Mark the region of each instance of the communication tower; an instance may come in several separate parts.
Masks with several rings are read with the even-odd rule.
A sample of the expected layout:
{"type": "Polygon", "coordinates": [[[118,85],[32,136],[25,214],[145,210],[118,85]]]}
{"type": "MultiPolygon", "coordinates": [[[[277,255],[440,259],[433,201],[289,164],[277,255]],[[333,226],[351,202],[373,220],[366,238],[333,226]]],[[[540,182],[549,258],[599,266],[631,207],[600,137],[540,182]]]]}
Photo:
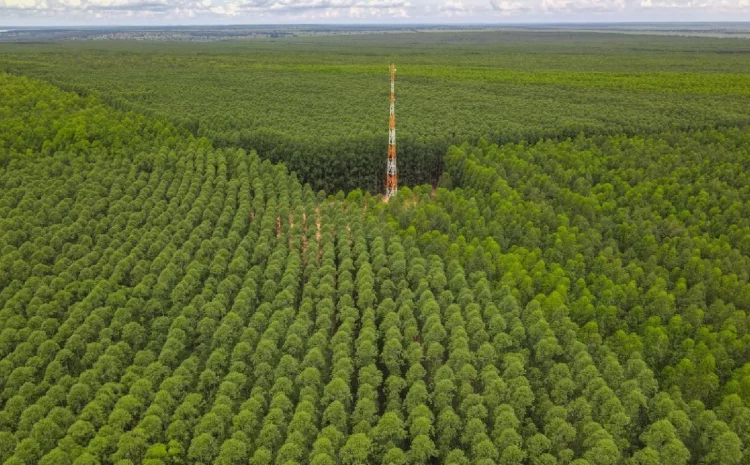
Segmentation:
{"type": "Polygon", "coordinates": [[[387,158],[386,188],[385,192],[386,200],[396,195],[398,188],[396,156],[396,131],[395,108],[395,75],[396,71],[395,66],[391,63],[390,68],[391,83],[390,84],[390,105],[389,128],[389,138],[387,158]]]}

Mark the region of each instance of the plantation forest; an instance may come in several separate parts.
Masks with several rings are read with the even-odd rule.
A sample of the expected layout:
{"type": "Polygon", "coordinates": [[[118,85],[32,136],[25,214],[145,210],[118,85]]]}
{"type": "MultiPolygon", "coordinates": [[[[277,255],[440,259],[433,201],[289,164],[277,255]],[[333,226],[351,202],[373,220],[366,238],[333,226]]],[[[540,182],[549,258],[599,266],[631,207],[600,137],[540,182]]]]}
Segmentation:
{"type": "Polygon", "coordinates": [[[750,465],[750,41],[733,39],[562,31],[495,31],[272,38],[222,42],[52,41],[0,43],[0,465],[494,465],[750,465]],[[395,63],[400,193],[384,203],[390,61],[395,63]]]}

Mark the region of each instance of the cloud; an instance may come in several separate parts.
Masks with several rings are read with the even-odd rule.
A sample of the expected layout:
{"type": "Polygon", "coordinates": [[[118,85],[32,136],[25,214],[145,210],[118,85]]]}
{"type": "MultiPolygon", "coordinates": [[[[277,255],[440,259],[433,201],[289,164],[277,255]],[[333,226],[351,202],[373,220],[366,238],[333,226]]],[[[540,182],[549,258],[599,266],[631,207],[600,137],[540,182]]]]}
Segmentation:
{"type": "Polygon", "coordinates": [[[528,5],[518,2],[514,1],[502,0],[491,0],[490,5],[492,9],[495,14],[504,15],[502,16],[520,13],[531,12],[532,8],[528,5]]]}
{"type": "Polygon", "coordinates": [[[229,0],[210,9],[213,14],[232,17],[244,16],[249,14],[255,16],[272,16],[303,20],[317,19],[321,20],[330,19],[337,20],[342,18],[359,19],[364,19],[376,17],[397,18],[404,18],[409,16],[407,10],[412,7],[410,1],[406,0],[239,0],[229,0]]]}
{"type": "Polygon", "coordinates": [[[401,0],[245,0],[238,2],[230,2],[225,5],[233,5],[237,10],[280,12],[288,12],[329,9],[348,9],[355,8],[378,9],[402,8],[410,6],[409,1],[401,0]]]}
{"type": "Polygon", "coordinates": [[[680,9],[689,8],[709,8],[713,6],[718,8],[725,7],[734,7],[739,2],[735,2],[723,0],[708,0],[704,1],[684,0],[641,0],[640,5],[647,8],[676,8],[680,9]]]}
{"type": "Polygon", "coordinates": [[[198,13],[210,13],[213,0],[0,0],[0,11],[5,8],[5,4],[15,2],[34,3],[38,5],[35,9],[47,15],[70,16],[90,15],[95,14],[97,18],[110,17],[116,18],[123,15],[130,16],[136,16],[142,14],[149,16],[158,15],[169,15],[177,13],[186,12],[193,14],[198,13]]]}
{"type": "Polygon", "coordinates": [[[143,11],[166,12],[174,7],[165,1],[150,1],[106,0],[94,0],[86,2],[85,9],[89,10],[112,11],[143,11]]]}
{"type": "Polygon", "coordinates": [[[532,12],[540,0],[491,0],[479,3],[469,1],[467,5],[464,0],[446,0],[438,6],[438,13],[444,16],[451,17],[478,17],[485,21],[494,16],[498,16],[507,17],[532,12]]]}
{"type": "Polygon", "coordinates": [[[625,0],[542,0],[542,11],[550,13],[571,13],[606,12],[621,11],[625,6],[625,0]]]}
{"type": "Polygon", "coordinates": [[[48,8],[46,0],[0,0],[0,11],[4,9],[7,10],[42,10],[48,8]]]}
{"type": "Polygon", "coordinates": [[[462,14],[468,11],[467,7],[464,5],[462,1],[456,1],[448,0],[438,6],[438,11],[442,13],[454,13],[462,14]]]}
{"type": "Polygon", "coordinates": [[[566,21],[609,20],[616,21],[653,20],[655,12],[663,21],[672,18],[706,20],[716,20],[718,14],[724,14],[725,18],[739,21],[750,19],[750,0],[0,0],[0,22],[12,25],[41,23],[52,24],[164,24],[187,23],[211,24],[231,21],[235,23],[282,22],[346,23],[351,21],[389,23],[404,21],[429,23],[455,21],[465,22],[518,21],[566,21]]]}
{"type": "Polygon", "coordinates": [[[438,5],[437,10],[438,15],[451,18],[465,18],[474,16],[480,13],[486,13],[490,8],[484,3],[479,4],[469,1],[468,5],[462,0],[446,0],[438,5]]]}
{"type": "Polygon", "coordinates": [[[276,17],[302,21],[317,20],[363,19],[376,18],[409,18],[408,10],[413,7],[409,0],[238,0],[230,0],[211,8],[212,13],[220,16],[237,17],[252,15],[252,17],[276,17]]]}

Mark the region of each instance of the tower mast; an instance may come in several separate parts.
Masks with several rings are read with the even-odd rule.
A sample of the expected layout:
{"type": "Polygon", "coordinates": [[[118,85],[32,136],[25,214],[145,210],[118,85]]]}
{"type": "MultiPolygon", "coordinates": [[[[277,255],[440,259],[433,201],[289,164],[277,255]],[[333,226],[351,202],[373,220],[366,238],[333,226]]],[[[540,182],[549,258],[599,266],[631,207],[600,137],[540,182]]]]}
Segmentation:
{"type": "Polygon", "coordinates": [[[396,71],[395,66],[391,63],[390,68],[391,83],[390,92],[390,105],[389,128],[389,138],[387,158],[386,189],[386,199],[388,199],[396,194],[398,189],[396,155],[396,131],[395,108],[395,75],[396,71]]]}

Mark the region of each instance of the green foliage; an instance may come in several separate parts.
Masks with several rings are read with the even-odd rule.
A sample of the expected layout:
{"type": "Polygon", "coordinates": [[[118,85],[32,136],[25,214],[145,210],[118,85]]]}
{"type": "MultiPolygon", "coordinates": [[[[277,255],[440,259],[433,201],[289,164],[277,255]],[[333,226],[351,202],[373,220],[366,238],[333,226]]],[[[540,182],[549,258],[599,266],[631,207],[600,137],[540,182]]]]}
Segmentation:
{"type": "Polygon", "coordinates": [[[397,64],[397,108],[399,177],[402,184],[437,183],[442,171],[442,158],[450,145],[482,140],[501,143],[572,137],[581,132],[606,134],[650,132],[676,126],[684,128],[746,124],[750,95],[746,82],[748,45],[742,41],[706,39],[565,32],[490,31],[368,35],[337,37],[207,43],[147,43],[131,41],[99,43],[76,41],[35,44],[0,44],[0,69],[34,75],[85,95],[97,94],[114,106],[166,118],[221,147],[242,147],[274,162],[282,162],[316,189],[332,192],[361,188],[375,193],[383,190],[388,122],[388,62],[397,64]]]}
{"type": "MultiPolygon", "coordinates": [[[[688,73],[677,83],[661,75],[628,75],[629,65],[654,72],[656,52],[641,56],[615,44],[639,44],[642,39],[604,40],[623,63],[590,63],[597,45],[567,59],[568,70],[543,71],[559,61],[545,55],[523,64],[508,51],[530,51],[546,42],[543,34],[532,44],[470,44],[488,61],[486,68],[471,67],[452,34],[445,37],[446,61],[430,47],[412,66],[412,84],[465,82],[467,98],[509,86],[541,99],[575,74],[577,86],[611,98],[662,96],[656,107],[690,99],[684,122],[650,113],[642,121],[659,123],[648,133],[634,134],[633,112],[596,106],[593,118],[614,122],[574,138],[503,144],[475,119],[468,120],[461,141],[491,135],[484,140],[447,149],[448,137],[431,148],[446,168],[442,187],[405,188],[387,204],[360,191],[327,197],[268,160],[221,138],[226,127],[208,120],[192,130],[212,137],[198,139],[183,127],[123,110],[145,104],[136,99],[118,109],[29,78],[0,74],[0,379],[0,462],[7,464],[248,464],[576,464],[741,464],[747,462],[750,431],[750,253],[749,128],[664,129],[663,121],[698,127],[697,107],[720,124],[741,122],[734,112],[748,92],[732,75],[707,75],[703,81],[688,73]],[[716,106],[693,96],[721,88],[735,100],[716,99],[716,106]],[[621,77],[593,76],[598,65],[621,77]],[[500,58],[516,66],[501,70],[500,58]]],[[[271,43],[252,44],[268,56],[283,55],[278,64],[237,55],[248,46],[233,44],[211,65],[231,69],[243,60],[260,89],[284,73],[336,78],[328,82],[361,91],[378,70],[360,56],[344,69],[332,56],[313,64],[297,50],[285,56],[271,43]]],[[[123,69],[110,71],[111,51],[76,56],[77,44],[31,45],[26,53],[50,47],[68,51],[83,67],[98,63],[90,81],[102,83],[147,59],[155,61],[138,86],[173,59],[190,73],[206,72],[210,57],[188,57],[181,45],[168,45],[160,55],[145,48],[121,56],[123,69]]],[[[9,60],[4,64],[68,83],[70,68],[44,71],[9,60]]],[[[715,41],[697,42],[703,66],[720,68],[715,41]]],[[[269,123],[310,151],[300,127],[282,125],[284,114],[269,123]]],[[[381,176],[348,168],[351,187],[381,176]]],[[[154,91],[149,98],[160,115],[174,102],[154,91]]],[[[510,141],[543,136],[520,117],[525,133],[509,134],[510,141]]],[[[279,94],[263,100],[275,109],[290,82],[279,81],[279,94]]],[[[435,135],[447,135],[445,115],[435,113],[435,135]]],[[[343,183],[336,173],[319,182],[327,187],[343,183]]],[[[680,47],[678,39],[658,39],[661,47],[680,47]]],[[[421,121],[405,118],[405,126],[415,132],[421,121]]],[[[724,59],[739,67],[748,66],[729,53],[724,59]]],[[[109,103],[125,89],[112,84],[109,103]]],[[[342,47],[338,39],[329,39],[326,51],[342,47]]],[[[364,38],[372,46],[392,39],[364,38]]],[[[205,78],[190,91],[205,92],[205,78]]],[[[497,115],[476,111],[491,123],[497,115]]],[[[174,115],[190,115],[199,105],[174,115]]]]}

